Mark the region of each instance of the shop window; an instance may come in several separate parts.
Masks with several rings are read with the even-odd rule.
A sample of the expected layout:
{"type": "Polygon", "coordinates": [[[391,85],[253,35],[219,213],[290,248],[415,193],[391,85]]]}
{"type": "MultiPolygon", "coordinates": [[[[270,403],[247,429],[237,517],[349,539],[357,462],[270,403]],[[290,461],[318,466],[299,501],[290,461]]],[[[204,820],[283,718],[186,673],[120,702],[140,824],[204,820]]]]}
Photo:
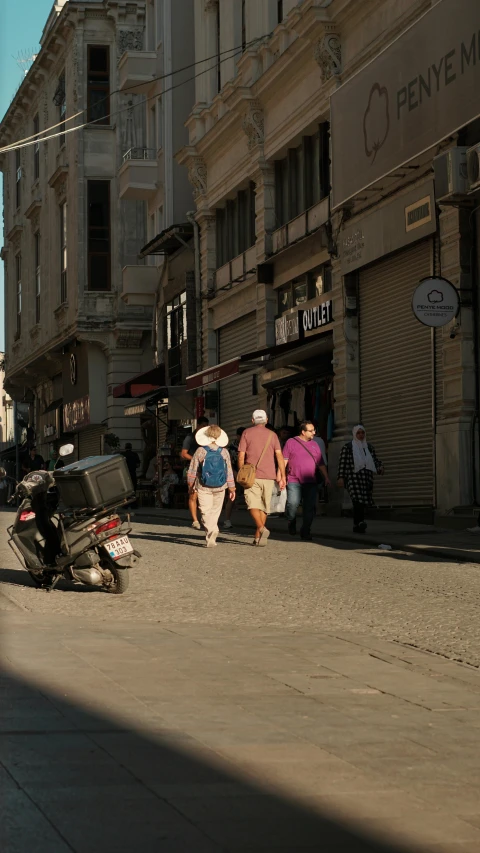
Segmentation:
{"type": "Polygon", "coordinates": [[[289,150],[287,156],[281,160],[275,162],[275,198],[277,227],[282,226],[314,205],[327,196],[330,190],[329,181],[329,127],[328,122],[323,122],[315,135],[303,137],[302,143],[298,146],[289,150]]]}
{"type": "Polygon", "coordinates": [[[109,124],[110,118],[110,69],[109,46],[98,46],[88,45],[88,52],[87,81],[87,101],[88,121],[104,125],[109,124]]]}
{"type": "Polygon", "coordinates": [[[293,303],[292,288],[290,283],[278,290],[278,314],[280,315],[291,309],[293,307],[293,303]]]}
{"type": "Polygon", "coordinates": [[[16,325],[15,340],[19,339],[21,335],[22,302],[22,261],[21,254],[16,254],[15,259],[16,285],[16,325]]]}
{"type": "Polygon", "coordinates": [[[60,304],[66,303],[68,294],[67,287],[67,236],[68,232],[67,225],[67,204],[65,200],[60,206],[60,304]]]}
{"type": "Polygon", "coordinates": [[[292,284],[293,290],[293,305],[296,306],[304,304],[309,299],[308,292],[308,285],[307,276],[303,276],[293,280],[292,284]]]}
{"type": "Polygon", "coordinates": [[[186,290],[167,304],[167,312],[166,316],[167,322],[167,349],[173,349],[180,346],[187,337],[187,322],[186,299],[186,290]]]}
{"type": "Polygon", "coordinates": [[[110,256],[111,234],[110,199],[110,181],[90,180],[88,184],[88,289],[92,291],[109,291],[111,287],[111,265],[110,256]]]}
{"type": "MultiPolygon", "coordinates": [[[[33,177],[34,181],[38,180],[40,172],[40,147],[38,139],[36,139],[33,146],[33,177]]],[[[35,136],[38,136],[40,128],[39,116],[40,115],[36,114],[33,119],[33,132],[35,136]]]]}
{"type": "Polygon", "coordinates": [[[255,244],[255,184],[250,182],[248,189],[239,191],[234,199],[227,201],[225,207],[216,209],[217,247],[217,268],[222,266],[226,263],[239,255],[255,244]]]}
{"type": "Polygon", "coordinates": [[[40,323],[41,315],[41,278],[40,255],[40,233],[36,232],[34,235],[34,252],[35,274],[35,322],[36,324],[40,323]]]}
{"type": "Polygon", "coordinates": [[[278,316],[294,308],[301,306],[305,303],[315,299],[331,290],[332,285],[331,264],[324,264],[313,269],[306,274],[295,279],[278,289],[278,316]]]}
{"type": "Polygon", "coordinates": [[[308,299],[314,299],[332,290],[332,272],[330,264],[326,264],[316,268],[308,273],[308,299]]]}
{"type": "Polygon", "coordinates": [[[16,184],[16,208],[19,209],[21,202],[21,193],[22,175],[21,158],[21,154],[20,149],[16,149],[15,154],[15,162],[16,184]]]}

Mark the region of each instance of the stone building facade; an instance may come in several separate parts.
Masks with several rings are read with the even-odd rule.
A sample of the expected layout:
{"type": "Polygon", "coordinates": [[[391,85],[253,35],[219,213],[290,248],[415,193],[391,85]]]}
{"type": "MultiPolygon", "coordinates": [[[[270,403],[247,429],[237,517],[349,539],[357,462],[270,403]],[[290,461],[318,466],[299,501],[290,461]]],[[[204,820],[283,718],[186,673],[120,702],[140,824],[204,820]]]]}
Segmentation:
{"type": "Polygon", "coordinates": [[[76,452],[81,456],[103,451],[103,436],[113,434],[141,449],[142,418],[124,416],[125,401],[113,393],[120,383],[154,368],[154,317],[159,298],[163,259],[139,256],[144,244],[192,208],[190,184],[173,158],[174,149],[186,143],[184,121],[193,103],[183,76],[169,77],[174,69],[188,64],[193,55],[193,24],[189,22],[187,0],[183,20],[190,36],[181,35],[179,11],[172,15],[173,3],[155,0],[127,3],[66,0],[55,4],[44,29],[39,52],[0,125],[0,147],[6,147],[39,133],[38,142],[0,154],[4,178],[5,234],[6,386],[14,398],[29,403],[39,447],[46,453],[49,446],[66,435],[75,438],[76,452]],[[49,127],[55,137],[42,142],[42,132],[49,127]],[[180,82],[179,97],[173,100],[173,86],[180,82]]]}
{"type": "MultiPolygon", "coordinates": [[[[303,414],[314,418],[329,447],[329,461],[332,471],[354,424],[362,419],[388,471],[376,490],[379,504],[400,512],[415,510],[425,517],[473,504],[478,493],[478,349],[475,271],[475,192],[442,201],[434,175],[438,156],[454,146],[474,146],[477,140],[476,112],[467,105],[452,128],[437,116],[454,112],[451,102],[438,102],[433,117],[419,108],[467,71],[477,76],[479,10],[471,8],[455,44],[448,48],[449,21],[458,20],[450,0],[349,0],[245,0],[195,0],[196,62],[204,62],[206,72],[196,81],[196,102],[188,122],[189,142],[177,159],[189,169],[200,231],[202,368],[186,382],[199,395],[214,388],[219,394],[219,418],[226,429],[247,425],[251,410],[265,406],[277,427],[286,420],[293,426],[303,414]],[[412,297],[420,278],[444,276],[460,290],[461,311],[444,329],[426,329],[411,313],[412,297]],[[418,107],[416,129],[388,139],[399,154],[378,171],[397,110],[399,123],[418,107]],[[419,68],[405,89],[396,78],[403,37],[413,39],[410,53],[419,68]],[[345,196],[350,148],[365,152],[345,196]],[[365,104],[354,88],[372,71],[365,104]],[[343,94],[352,80],[352,96],[342,101],[343,94]],[[430,24],[438,41],[426,36],[430,24]],[[436,56],[434,44],[446,47],[436,56]],[[387,119],[381,111],[387,99],[387,119]],[[346,115],[354,123],[343,127],[346,115]]],[[[330,508],[339,512],[345,497],[333,488],[330,508]]],[[[471,79],[455,98],[460,104],[473,89],[471,79]]]]}

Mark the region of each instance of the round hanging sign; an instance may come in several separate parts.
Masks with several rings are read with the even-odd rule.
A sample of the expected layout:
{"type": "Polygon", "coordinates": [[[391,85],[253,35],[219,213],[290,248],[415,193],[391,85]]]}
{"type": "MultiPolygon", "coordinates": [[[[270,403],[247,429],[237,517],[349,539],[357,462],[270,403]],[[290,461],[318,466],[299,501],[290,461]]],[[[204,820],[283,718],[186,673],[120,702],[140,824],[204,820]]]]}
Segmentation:
{"type": "Polygon", "coordinates": [[[429,277],[422,280],[414,291],[412,302],[412,309],[417,319],[423,324],[430,327],[443,327],[455,318],[459,310],[459,295],[453,284],[444,278],[436,277],[429,277]]]}

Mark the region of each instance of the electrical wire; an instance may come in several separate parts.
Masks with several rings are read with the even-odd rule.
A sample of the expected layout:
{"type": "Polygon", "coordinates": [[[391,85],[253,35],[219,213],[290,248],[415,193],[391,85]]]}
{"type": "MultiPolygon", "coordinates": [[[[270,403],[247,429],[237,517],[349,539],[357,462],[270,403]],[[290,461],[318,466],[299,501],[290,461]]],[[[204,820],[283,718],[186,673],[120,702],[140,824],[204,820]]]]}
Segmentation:
{"type": "MultiPolygon", "coordinates": [[[[45,135],[56,128],[64,125],[85,113],[86,109],[81,110],[69,117],[33,135],[26,137],[11,144],[0,148],[0,154],[21,149],[83,129],[99,122],[104,122],[106,118],[111,118],[124,112],[143,105],[160,96],[156,94],[135,104],[129,104],[128,106],[95,120],[89,121],[68,129],[64,129],[56,134],[45,135]]],[[[152,84],[185,71],[209,61],[215,60],[215,64],[169,88],[162,91],[162,96],[179,87],[195,80],[201,76],[215,69],[217,63],[221,64],[235,57],[236,53],[242,52],[258,42],[271,37],[273,30],[271,32],[256,38],[247,43],[236,46],[178,69],[151,79],[152,84]],[[219,60],[224,54],[233,54],[231,55],[219,60]]],[[[139,83],[124,90],[116,89],[104,98],[97,102],[96,107],[116,94],[126,94],[145,83],[139,83]]]]}

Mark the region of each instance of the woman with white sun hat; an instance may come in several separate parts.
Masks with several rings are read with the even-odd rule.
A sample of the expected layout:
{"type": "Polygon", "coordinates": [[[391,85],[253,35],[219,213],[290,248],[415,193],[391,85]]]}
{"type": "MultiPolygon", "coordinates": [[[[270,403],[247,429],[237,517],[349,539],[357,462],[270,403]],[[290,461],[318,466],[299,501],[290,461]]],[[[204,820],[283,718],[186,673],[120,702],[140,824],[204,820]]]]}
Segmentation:
{"type": "Polygon", "coordinates": [[[190,494],[197,491],[202,523],[206,531],[206,547],[215,547],[219,530],[218,521],[224,502],[225,490],[228,489],[230,500],[235,500],[235,482],[229,453],[226,448],[229,441],[227,434],[217,425],[212,424],[197,431],[196,440],[199,446],[191,461],[187,476],[187,480],[190,494]]]}

